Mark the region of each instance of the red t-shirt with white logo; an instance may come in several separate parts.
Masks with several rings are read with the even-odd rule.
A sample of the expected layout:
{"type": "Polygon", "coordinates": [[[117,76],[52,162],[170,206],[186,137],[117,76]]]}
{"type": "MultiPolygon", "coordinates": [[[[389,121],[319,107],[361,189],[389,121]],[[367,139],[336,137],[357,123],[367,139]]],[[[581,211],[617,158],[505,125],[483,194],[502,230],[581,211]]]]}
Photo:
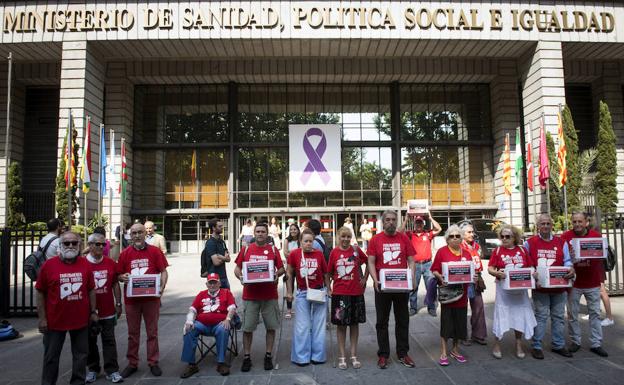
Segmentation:
{"type": "Polygon", "coordinates": [[[499,269],[504,269],[508,266],[518,268],[524,268],[533,267],[533,264],[525,248],[521,246],[516,246],[510,249],[502,246],[496,248],[492,253],[488,264],[499,269]]]}
{"type": "Polygon", "coordinates": [[[364,289],[360,283],[362,277],[361,266],[367,263],[367,257],[359,247],[355,246],[344,250],[339,247],[334,248],[330,254],[328,270],[332,277],[332,294],[338,295],[357,296],[364,294],[364,289]]]}
{"type": "Polygon", "coordinates": [[[414,259],[417,262],[423,262],[428,261],[432,259],[432,255],[431,244],[434,237],[434,232],[430,230],[419,233],[412,231],[407,231],[406,234],[412,245],[415,252],[414,259]]]}
{"type": "MultiPolygon", "coordinates": [[[[586,259],[574,264],[576,279],[573,284],[573,287],[583,289],[600,287],[605,278],[604,265],[603,259],[586,259]]],[[[574,238],[599,238],[601,237],[600,233],[590,229],[585,236],[577,236],[572,229],[563,233],[561,237],[564,241],[568,243],[569,250],[573,251],[571,241],[574,238]]]]}
{"type": "Polygon", "coordinates": [[[45,294],[45,305],[47,317],[48,329],[57,331],[81,329],[88,325],[90,316],[89,291],[94,289],[93,275],[89,272],[89,264],[84,257],[78,256],[75,262],[69,264],[61,261],[59,257],[50,258],[41,267],[35,288],[45,294]]]}
{"type": "Polygon", "coordinates": [[[473,241],[471,244],[463,240],[460,246],[464,250],[465,250],[471,255],[473,263],[474,263],[476,272],[483,272],[483,265],[481,259],[481,249],[478,243],[473,241]]]}
{"type": "MultiPolygon", "coordinates": [[[[165,270],[168,265],[167,259],[159,248],[145,243],[146,248],[139,250],[132,246],[128,247],[120,254],[117,266],[117,270],[118,274],[123,274],[128,273],[131,275],[158,274],[165,270]]],[[[143,297],[129,298],[124,294],[125,303],[130,304],[146,301],[160,300],[158,297],[143,297]]]]}
{"type": "Polygon", "coordinates": [[[306,273],[311,288],[316,289],[320,288],[324,286],[324,274],[328,273],[327,265],[322,252],[316,249],[310,252],[305,252],[305,266],[302,256],[302,249],[300,248],[295,249],[289,254],[287,263],[294,268],[297,281],[297,287],[301,290],[307,290],[306,279],[306,273]]]}
{"type": "MultiPolygon", "coordinates": [[[[238,267],[242,269],[243,262],[270,261],[274,261],[274,268],[275,272],[283,267],[283,263],[278,251],[273,245],[266,244],[261,247],[254,243],[240,251],[235,262],[238,267]]],[[[269,300],[278,298],[277,283],[271,282],[261,282],[259,283],[253,283],[245,284],[243,288],[243,292],[242,296],[243,300],[269,300]]]]}
{"type": "Polygon", "coordinates": [[[98,313],[100,318],[107,318],[115,315],[115,302],[112,287],[113,287],[113,283],[117,281],[116,266],[116,262],[110,258],[104,256],[99,263],[93,263],[86,257],[89,264],[89,268],[94,280],[98,313]]]}
{"type": "Polygon", "coordinates": [[[230,290],[221,287],[215,296],[211,296],[207,290],[202,291],[198,294],[193,302],[192,307],[197,311],[197,321],[207,326],[212,326],[217,324],[224,320],[227,316],[229,306],[235,306],[235,300],[230,290]]]}
{"type": "Polygon", "coordinates": [[[405,234],[398,232],[391,236],[386,234],[385,231],[377,234],[370,240],[367,251],[368,255],[376,258],[375,263],[375,267],[378,275],[380,269],[392,268],[397,269],[403,269],[408,267],[407,257],[416,255],[414,249],[409,239],[405,234]]]}
{"type": "MultiPolygon", "coordinates": [[[[528,252],[534,267],[564,266],[564,242],[561,238],[554,236],[549,240],[544,240],[539,234],[531,237],[527,240],[528,248],[528,252]]],[[[567,290],[564,288],[536,288],[537,291],[548,293],[561,293],[567,290]]]]}
{"type": "MultiPolygon", "coordinates": [[[[446,246],[439,249],[431,266],[431,271],[442,274],[442,262],[472,261],[470,253],[464,249],[460,248],[460,255],[455,255],[448,246],[446,246]]],[[[463,289],[464,289],[462,297],[457,301],[447,304],[442,304],[443,307],[454,308],[460,308],[467,307],[468,299],[467,295],[468,291],[468,284],[463,284],[463,289]]]]}

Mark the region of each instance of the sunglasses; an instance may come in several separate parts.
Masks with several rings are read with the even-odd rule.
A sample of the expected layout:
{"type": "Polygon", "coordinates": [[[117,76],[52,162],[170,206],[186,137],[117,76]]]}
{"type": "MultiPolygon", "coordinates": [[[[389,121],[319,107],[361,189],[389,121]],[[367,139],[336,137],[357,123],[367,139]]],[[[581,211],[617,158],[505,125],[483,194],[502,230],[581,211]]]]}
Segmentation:
{"type": "Polygon", "coordinates": [[[501,239],[511,239],[514,237],[511,235],[506,234],[508,235],[501,235],[501,239]]]}
{"type": "Polygon", "coordinates": [[[107,244],[99,242],[98,242],[94,242],[91,244],[97,247],[103,247],[107,244]]]}
{"type": "Polygon", "coordinates": [[[461,239],[461,235],[459,234],[452,234],[447,237],[450,239],[461,239]]]}
{"type": "Polygon", "coordinates": [[[77,246],[79,243],[79,241],[65,241],[61,243],[65,246],[66,246],[66,247],[71,245],[72,246],[77,246]]]}

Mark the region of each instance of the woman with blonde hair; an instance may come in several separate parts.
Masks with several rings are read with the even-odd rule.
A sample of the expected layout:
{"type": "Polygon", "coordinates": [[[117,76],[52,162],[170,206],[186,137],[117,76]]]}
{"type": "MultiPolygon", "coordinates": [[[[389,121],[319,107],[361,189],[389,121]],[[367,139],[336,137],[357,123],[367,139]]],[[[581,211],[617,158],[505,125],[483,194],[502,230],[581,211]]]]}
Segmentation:
{"type": "Polygon", "coordinates": [[[511,268],[523,268],[532,267],[532,262],[526,249],[521,245],[522,241],[519,228],[509,225],[503,225],[499,231],[499,237],[502,245],[493,251],[489,262],[488,273],[496,278],[496,293],[493,324],[493,333],[496,337],[492,353],[494,357],[498,359],[502,358],[502,353],[500,347],[500,341],[508,330],[514,329],[516,345],[516,356],[521,359],[525,357],[521,339],[524,335],[525,339],[532,339],[534,329],[537,324],[527,290],[505,290],[502,283],[506,277],[505,270],[511,268]]]}
{"type": "Polygon", "coordinates": [[[352,232],[348,227],[344,226],[338,230],[339,245],[332,250],[330,254],[328,270],[329,276],[333,282],[331,302],[331,322],[337,326],[337,337],[339,353],[338,360],[338,368],[347,370],[347,365],[345,353],[346,335],[347,325],[350,330],[350,360],[353,368],[359,369],[361,364],[357,357],[357,347],[359,332],[359,323],[366,323],[366,311],[364,297],[364,292],[368,276],[367,263],[368,259],[365,253],[356,245],[352,245],[352,232]],[[365,274],[361,269],[361,265],[365,265],[365,274]]]}

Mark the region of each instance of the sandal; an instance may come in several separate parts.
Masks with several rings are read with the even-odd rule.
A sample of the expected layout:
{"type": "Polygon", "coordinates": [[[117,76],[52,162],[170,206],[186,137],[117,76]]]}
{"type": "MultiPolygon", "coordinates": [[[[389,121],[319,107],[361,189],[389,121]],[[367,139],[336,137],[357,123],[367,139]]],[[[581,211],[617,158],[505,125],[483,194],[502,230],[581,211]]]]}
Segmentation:
{"type": "Polygon", "coordinates": [[[450,356],[454,358],[457,362],[462,363],[466,363],[467,361],[467,360],[464,356],[459,353],[456,353],[451,351],[450,354],[450,356]]]}
{"type": "Polygon", "coordinates": [[[343,370],[347,369],[346,357],[338,357],[338,368],[342,370],[343,370]]]}
{"type": "Polygon", "coordinates": [[[361,368],[361,362],[358,361],[357,356],[353,356],[351,357],[350,358],[351,362],[354,369],[358,369],[361,368]]]}
{"type": "Polygon", "coordinates": [[[448,357],[440,357],[438,362],[440,366],[448,366],[449,364],[448,357]]]}
{"type": "Polygon", "coordinates": [[[284,318],[287,319],[291,319],[292,317],[292,315],[290,311],[288,311],[284,314],[284,318]]]}

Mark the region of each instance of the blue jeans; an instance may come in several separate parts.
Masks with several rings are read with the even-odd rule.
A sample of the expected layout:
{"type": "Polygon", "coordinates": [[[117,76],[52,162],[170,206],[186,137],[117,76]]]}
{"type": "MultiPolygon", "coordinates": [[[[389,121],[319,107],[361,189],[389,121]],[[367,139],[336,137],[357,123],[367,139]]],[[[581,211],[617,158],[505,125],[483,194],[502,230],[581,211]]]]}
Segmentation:
{"type": "Polygon", "coordinates": [[[602,341],[602,327],[600,319],[600,287],[586,289],[572,288],[568,301],[569,316],[569,320],[568,324],[569,328],[568,332],[571,341],[577,345],[581,345],[581,331],[578,318],[581,294],[585,296],[589,313],[590,333],[590,340],[591,348],[601,347],[602,341]]]}
{"type": "Polygon", "coordinates": [[[306,290],[297,290],[294,301],[295,313],[295,320],[292,340],[291,357],[291,362],[302,364],[307,364],[312,360],[316,362],[326,362],[325,344],[327,309],[327,304],[310,303],[306,300],[306,290]]]}
{"type": "MultiPolygon", "coordinates": [[[[430,269],[433,262],[429,261],[424,263],[415,263],[415,282],[416,290],[412,291],[409,297],[410,309],[418,310],[417,303],[417,295],[418,289],[420,282],[421,276],[425,285],[428,280],[433,277],[433,275],[430,269]]],[[[433,309],[434,311],[436,307],[435,303],[427,305],[428,309],[433,309]]]]}
{"type": "Polygon", "coordinates": [[[181,361],[191,364],[195,364],[195,351],[197,347],[199,334],[200,335],[214,336],[216,341],[217,359],[217,363],[224,363],[229,335],[229,331],[219,324],[210,326],[202,324],[201,322],[195,321],[194,324],[194,328],[184,335],[183,340],[183,348],[181,357],[181,361]]]}
{"type": "Polygon", "coordinates": [[[537,322],[532,339],[532,345],[533,349],[542,350],[542,340],[546,330],[549,314],[551,322],[551,333],[552,337],[551,344],[552,349],[561,349],[565,347],[564,322],[565,307],[567,300],[567,292],[557,293],[550,293],[533,290],[532,295],[534,305],[535,317],[537,322]]]}

